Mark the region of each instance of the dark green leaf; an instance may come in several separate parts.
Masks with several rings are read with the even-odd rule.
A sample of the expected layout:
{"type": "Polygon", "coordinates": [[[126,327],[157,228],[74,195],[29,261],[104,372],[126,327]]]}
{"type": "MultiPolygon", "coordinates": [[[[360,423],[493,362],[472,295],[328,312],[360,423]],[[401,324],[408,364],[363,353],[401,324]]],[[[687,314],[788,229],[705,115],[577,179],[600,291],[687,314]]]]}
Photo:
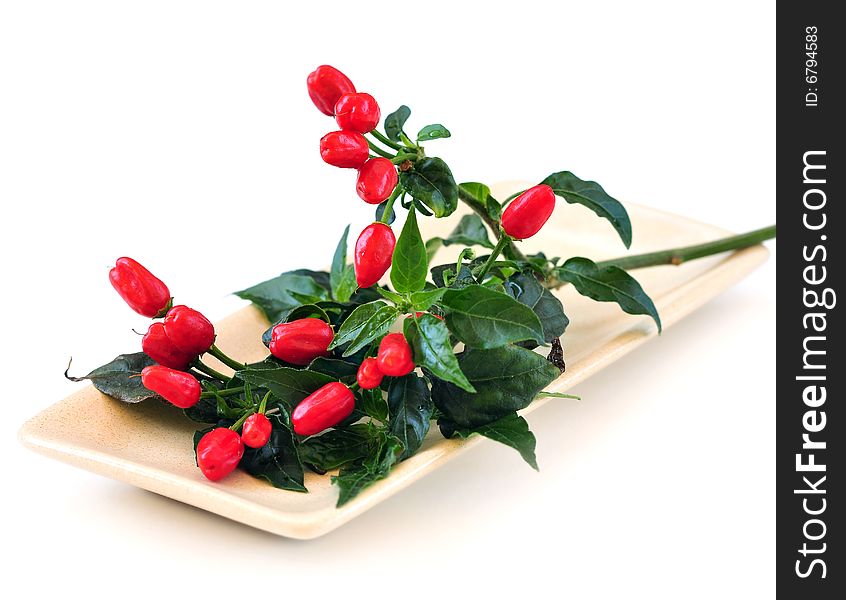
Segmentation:
{"type": "Polygon", "coordinates": [[[476,283],[471,270],[466,264],[462,265],[457,277],[455,273],[455,263],[448,263],[450,264],[438,265],[431,269],[433,283],[439,287],[463,288],[476,283]],[[448,274],[448,285],[444,280],[448,274]]]}
{"type": "Polygon", "coordinates": [[[68,375],[69,366],[65,373],[65,377],[72,381],[78,381],[89,380],[97,390],[117,400],[129,403],[137,403],[150,398],[158,398],[157,394],[149,390],[142,384],[140,374],[143,369],[156,363],[141,351],[137,353],[119,355],[110,362],[95,369],[83,377],[73,377],[68,375]]]}
{"type": "Polygon", "coordinates": [[[544,344],[544,334],[542,326],[536,314],[531,309],[506,294],[478,285],[471,285],[458,290],[447,290],[440,303],[446,311],[446,322],[450,331],[469,346],[482,349],[494,348],[511,343],[532,340],[544,344]]]}
{"type": "Polygon", "coordinates": [[[367,457],[373,450],[378,441],[370,424],[363,423],[349,426],[343,429],[334,429],[317,436],[312,436],[300,443],[299,448],[299,455],[303,463],[310,465],[324,472],[332,470],[355,461],[360,461],[367,457]]]}
{"type": "MultiPolygon", "coordinates": [[[[382,221],[382,217],[387,206],[387,200],[377,206],[375,214],[374,220],[378,222],[382,221]]],[[[396,218],[396,213],[392,208],[391,214],[386,223],[388,225],[392,225],[396,218]]]]}
{"type": "Polygon", "coordinates": [[[471,393],[475,391],[474,387],[470,384],[460,368],[450,340],[450,333],[443,321],[432,315],[425,314],[416,319],[410,318],[404,322],[404,334],[413,351],[415,364],[424,368],[440,379],[454,384],[464,390],[471,393]]]}
{"type": "Polygon", "coordinates": [[[422,290],[425,284],[428,264],[426,250],[416,221],[416,211],[410,210],[394,250],[390,278],[396,292],[402,293],[422,290]]]}
{"type": "Polygon", "coordinates": [[[217,402],[216,398],[201,398],[199,402],[192,407],[183,410],[183,413],[190,419],[196,422],[203,423],[216,423],[220,418],[217,408],[217,402]]]}
{"type": "Polygon", "coordinates": [[[563,197],[568,203],[577,203],[585,206],[601,217],[609,220],[620,236],[626,247],[630,247],[632,239],[632,229],[630,219],[626,210],[620,202],[608,195],[600,185],[593,181],[584,181],[568,171],[554,173],[543,180],[541,184],[549,185],[557,196],[563,197]]]}
{"type": "Polygon", "coordinates": [[[442,424],[441,427],[445,437],[460,437],[465,439],[473,434],[478,434],[516,449],[527,463],[536,470],[538,469],[535,452],[536,440],[525,419],[514,412],[491,423],[474,428],[468,428],[451,430],[450,424],[442,424]]]}
{"type": "Polygon", "coordinates": [[[412,170],[400,173],[400,181],[404,188],[414,199],[421,202],[431,209],[436,217],[444,217],[453,213],[457,207],[458,195],[458,187],[449,168],[445,162],[439,158],[432,157],[417,160],[412,170]]]}
{"type": "Polygon", "coordinates": [[[346,383],[350,383],[355,380],[358,367],[358,363],[338,359],[322,357],[317,357],[307,366],[308,370],[324,374],[346,383]]]}
{"type": "Polygon", "coordinates": [[[401,305],[405,303],[404,297],[401,295],[389,290],[385,288],[379,287],[381,288],[376,288],[379,294],[383,297],[389,300],[397,305],[401,305]]]}
{"type": "Polygon", "coordinates": [[[383,439],[378,445],[378,449],[361,462],[354,463],[350,466],[342,468],[338,476],[332,476],[332,482],[339,486],[339,497],[337,506],[341,506],[348,502],[369,486],[378,481],[388,476],[393,465],[398,461],[403,449],[402,441],[392,436],[387,436],[382,432],[383,439]]]}
{"type": "Polygon", "coordinates": [[[662,329],[660,318],[654,303],[634,278],[625,271],[615,266],[600,268],[591,260],[581,257],[575,257],[568,260],[555,270],[557,277],[562,280],[573,284],[579,293],[595,300],[605,302],[616,302],[624,312],[635,315],[648,315],[652,317],[656,324],[660,333],[662,329]]]}
{"type": "Polygon", "coordinates": [[[384,123],[386,136],[393,141],[400,141],[400,134],[402,133],[404,125],[410,116],[410,108],[402,104],[395,112],[389,114],[385,119],[384,123]]]}
{"type": "Polygon", "coordinates": [[[422,128],[417,135],[417,141],[422,142],[442,138],[447,138],[451,137],[451,133],[442,124],[431,124],[422,128]]]}
{"type": "Polygon", "coordinates": [[[543,327],[544,341],[551,342],[562,335],[570,321],[564,312],[562,302],[539,282],[535,276],[530,273],[516,273],[510,277],[505,284],[506,293],[514,297],[517,301],[530,307],[538,317],[543,327]]]}
{"type": "Polygon", "coordinates": [[[288,367],[280,367],[272,369],[249,369],[236,372],[238,378],[255,387],[264,388],[272,392],[274,398],[285,402],[288,406],[292,407],[322,386],[338,379],[321,373],[288,367]]]}
{"type": "Polygon", "coordinates": [[[389,423],[389,432],[402,441],[404,449],[400,461],[414,454],[420,447],[429,429],[432,412],[434,407],[428,386],[423,378],[413,372],[403,377],[392,378],[388,393],[389,423]]]}
{"type": "Polygon", "coordinates": [[[350,344],[343,352],[343,356],[350,356],[385,334],[396,319],[399,313],[396,307],[387,304],[381,301],[377,301],[362,305],[353,311],[340,327],[330,348],[336,348],[344,344],[350,344]]]}
{"type": "Polygon", "coordinates": [[[412,308],[417,311],[424,311],[429,309],[434,303],[438,302],[446,291],[446,288],[436,288],[432,289],[424,290],[412,293],[410,297],[412,308]]]}
{"type": "Polygon", "coordinates": [[[457,427],[475,427],[495,421],[513,412],[528,406],[540,391],[560,375],[559,370],[542,356],[530,350],[516,346],[505,346],[489,350],[467,350],[457,356],[461,370],[476,390],[475,394],[469,393],[452,384],[433,378],[432,396],[435,403],[446,419],[455,423],[457,427]]]}
{"type": "Polygon", "coordinates": [[[490,240],[488,236],[488,232],[483,222],[479,216],[475,214],[467,214],[462,216],[458,226],[452,231],[448,237],[443,239],[443,245],[446,246],[457,244],[468,246],[478,245],[491,249],[495,246],[490,240]]]}
{"type": "Polygon", "coordinates": [[[293,433],[277,414],[268,417],[273,427],[270,439],[266,445],[256,449],[246,447],[244,455],[239,465],[252,475],[270,482],[274,487],[287,490],[305,492],[303,467],[299,457],[293,433]]]}
{"type": "Polygon", "coordinates": [[[268,320],[272,323],[276,322],[289,310],[305,303],[310,303],[328,299],[327,291],[316,282],[314,278],[307,275],[285,273],[277,277],[241,291],[234,293],[240,297],[253,302],[264,312],[268,320]],[[301,300],[307,297],[307,302],[301,300]]]}

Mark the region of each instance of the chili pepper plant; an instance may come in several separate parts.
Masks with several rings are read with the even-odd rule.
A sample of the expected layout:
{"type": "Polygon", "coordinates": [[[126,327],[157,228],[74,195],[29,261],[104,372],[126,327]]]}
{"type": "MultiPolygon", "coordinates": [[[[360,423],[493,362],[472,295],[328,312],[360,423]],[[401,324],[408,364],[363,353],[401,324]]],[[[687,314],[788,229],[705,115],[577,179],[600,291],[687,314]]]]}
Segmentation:
{"type": "Polygon", "coordinates": [[[218,481],[238,467],[284,491],[305,492],[304,471],[330,475],[339,489],[338,505],[343,505],[373,483],[388,476],[393,466],[417,453],[433,426],[446,438],[482,435],[512,447],[536,469],[535,438],[518,412],[540,395],[571,396],[543,391],[565,368],[562,339],[570,319],[552,289],[567,285],[595,301],[616,303],[625,313],[650,316],[660,333],[661,320],[653,302],[628,269],[673,264],[758,243],[775,235],[775,226],[706,244],[600,262],[584,257],[555,258],[554,252],[525,254],[518,243],[538,233],[561,202],[580,206],[605,219],[627,249],[634,233],[625,207],[598,184],[562,170],[510,198],[494,199],[488,186],[478,182],[457,183],[450,167],[423,145],[452,135],[442,124],[425,125],[412,135],[409,107],[403,105],[383,119],[375,97],[357,90],[349,78],[326,64],[307,76],[307,90],[316,107],[335,121],[320,141],[320,154],[327,164],[356,171],[355,191],[363,202],[375,206],[374,221],[356,237],[351,265],[347,258],[349,227],[342,234],[328,272],[300,268],[236,293],[262,310],[269,325],[262,338],[269,351],[264,361],[247,364],[216,347],[214,325],[197,310],[174,303],[167,286],[135,260],[123,256],[109,274],[112,285],[133,310],[154,320],[140,342],[142,351],[120,356],[85,376],[102,393],[124,402],[165,400],[199,424],[194,438],[197,466],[209,480],[218,481]],[[451,217],[462,203],[466,208],[448,237],[422,239],[418,219],[451,217]],[[455,246],[455,258],[446,264],[430,264],[437,249],[455,246]],[[207,364],[211,354],[229,368],[224,374],[207,364]],[[392,226],[398,211],[406,214],[398,235],[392,226]],[[390,283],[380,284],[388,270],[390,283]]]}

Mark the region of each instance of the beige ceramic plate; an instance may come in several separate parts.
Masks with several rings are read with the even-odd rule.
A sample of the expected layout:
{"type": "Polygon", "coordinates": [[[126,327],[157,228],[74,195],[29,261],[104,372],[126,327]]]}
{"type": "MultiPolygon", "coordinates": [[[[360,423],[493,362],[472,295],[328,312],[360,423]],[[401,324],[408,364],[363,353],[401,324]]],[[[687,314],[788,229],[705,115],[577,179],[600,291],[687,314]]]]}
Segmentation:
{"type": "MultiPolygon", "coordinates": [[[[37,415],[23,426],[19,436],[24,444],[40,453],[279,535],[306,540],[328,533],[483,440],[477,436],[467,441],[444,440],[434,427],[420,452],[397,466],[389,478],[374,485],[340,509],[335,508],[337,492],[326,477],[306,473],[307,494],[279,490],[238,470],[219,484],[206,481],[194,464],[192,438],[196,426],[179,412],[157,402],[129,405],[115,402],[87,386],[37,415]]],[[[650,318],[625,315],[615,305],[594,302],[578,295],[571,287],[558,293],[572,322],[563,338],[567,371],[547,389],[562,392],[602,369],[658,333],[650,318]]],[[[638,271],[636,276],[653,299],[667,328],[745,276],[768,257],[766,249],[759,245],[736,253],[695,261],[679,267],[657,267],[638,271]]],[[[529,250],[544,248],[562,256],[582,255],[598,260],[619,256],[626,251],[610,224],[583,208],[560,202],[553,217],[541,233],[524,245],[529,250]]],[[[728,234],[723,230],[639,206],[628,205],[634,228],[633,252],[643,252],[711,240],[728,234]]],[[[217,324],[219,346],[229,354],[247,360],[261,360],[266,352],[259,339],[267,324],[255,308],[249,306],[217,324]]],[[[456,223],[422,219],[427,235],[444,235],[456,223]]],[[[499,185],[495,195],[503,197],[526,186],[518,183],[499,185]]],[[[454,246],[435,259],[453,260],[458,250],[454,246]]],[[[546,402],[538,399],[523,412],[534,411],[546,402]]]]}

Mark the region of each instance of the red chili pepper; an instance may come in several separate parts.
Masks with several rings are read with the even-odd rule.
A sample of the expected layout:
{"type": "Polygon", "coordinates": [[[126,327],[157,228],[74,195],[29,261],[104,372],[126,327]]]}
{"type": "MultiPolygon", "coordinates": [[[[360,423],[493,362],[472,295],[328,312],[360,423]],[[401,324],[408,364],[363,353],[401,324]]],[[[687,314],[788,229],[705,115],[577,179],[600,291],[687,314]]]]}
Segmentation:
{"type": "Polygon", "coordinates": [[[156,393],[172,404],[180,408],[189,408],[197,404],[200,400],[201,386],[195,377],[189,373],[158,365],[145,367],[142,371],[141,376],[142,384],[148,389],[156,393]]]}
{"type": "Polygon", "coordinates": [[[384,375],[379,368],[376,357],[367,357],[361,364],[357,372],[356,379],[359,385],[363,389],[368,390],[376,388],[381,385],[384,375]]]}
{"type": "Polygon", "coordinates": [[[153,360],[161,365],[175,369],[182,370],[186,369],[193,360],[197,359],[197,355],[183,352],[177,349],[166,333],[163,323],[159,322],[155,322],[150,325],[147,332],[142,339],[142,350],[153,360]]]}
{"type": "Polygon", "coordinates": [[[292,414],[292,422],[295,433],[305,436],[318,433],[341,422],[352,413],[355,405],[355,398],[353,392],[345,385],[339,382],[331,382],[323,386],[302,400],[295,408],[292,414]]]}
{"type": "Polygon", "coordinates": [[[336,131],[326,134],[320,141],[320,151],[322,159],[327,163],[336,167],[361,169],[369,158],[369,147],[366,139],[362,134],[352,131],[336,131]]]}
{"type": "Polygon", "coordinates": [[[388,198],[394,190],[398,182],[398,176],[396,168],[388,158],[376,157],[368,160],[358,173],[356,190],[360,198],[370,204],[379,204],[388,198]]]}
{"type": "Polygon", "coordinates": [[[393,333],[385,336],[380,343],[377,356],[377,363],[380,370],[386,375],[396,377],[404,376],[413,370],[414,366],[412,350],[402,333],[393,333]]]}
{"type": "Polygon", "coordinates": [[[143,316],[152,317],[159,316],[171,302],[171,296],[167,286],[144,267],[136,261],[127,257],[121,257],[116,262],[116,266],[110,270],[109,277],[111,284],[118,293],[132,309],[143,316]]]}
{"type": "Polygon", "coordinates": [[[241,438],[244,444],[252,448],[259,448],[265,445],[269,440],[272,430],[272,425],[270,421],[264,414],[256,413],[247,417],[243,424],[242,429],[241,438]]]}
{"type": "Polygon", "coordinates": [[[503,212],[501,223],[506,234],[516,239],[525,239],[533,236],[540,230],[552,214],[555,204],[555,196],[551,186],[541,184],[528,189],[512,201],[503,212]]]}
{"type": "Polygon", "coordinates": [[[308,365],[316,357],[329,355],[328,348],[335,336],[331,326],[321,319],[310,317],[276,325],[272,330],[269,348],[271,354],[283,361],[300,366],[308,365]]]}
{"type": "Polygon", "coordinates": [[[396,239],[390,227],[384,223],[376,222],[366,227],[360,235],[356,243],[354,254],[354,264],[357,283],[360,287],[369,287],[377,283],[390,267],[396,239]]]}
{"type": "Polygon", "coordinates": [[[332,116],[335,105],[342,95],[355,92],[355,88],[352,82],[340,71],[330,65],[322,65],[309,74],[307,81],[308,92],[311,99],[317,108],[326,115],[332,116]]]}
{"type": "Polygon", "coordinates": [[[197,446],[197,463],[203,474],[211,481],[217,481],[225,477],[236,468],[244,453],[244,445],[238,433],[225,427],[219,427],[207,433],[202,437],[197,446]]]}
{"type": "Polygon", "coordinates": [[[166,335],[177,349],[187,354],[199,355],[207,351],[215,341],[215,330],[211,322],[202,313],[183,305],[172,307],[167,314],[163,322],[166,335]]]}
{"type": "Polygon", "coordinates": [[[356,131],[363,134],[371,131],[376,128],[380,120],[380,109],[377,102],[369,93],[347,93],[340,97],[335,105],[334,110],[336,122],[341,129],[347,131],[356,131]]]}

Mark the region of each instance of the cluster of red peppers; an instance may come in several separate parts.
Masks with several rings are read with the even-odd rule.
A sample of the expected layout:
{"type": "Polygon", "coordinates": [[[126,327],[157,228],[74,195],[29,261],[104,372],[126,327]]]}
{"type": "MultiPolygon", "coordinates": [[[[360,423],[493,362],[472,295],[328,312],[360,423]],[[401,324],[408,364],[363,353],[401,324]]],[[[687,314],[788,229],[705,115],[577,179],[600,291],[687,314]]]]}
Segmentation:
{"type": "MultiPolygon", "coordinates": [[[[200,361],[200,356],[214,348],[214,355],[236,368],[240,366],[214,346],[215,332],[212,323],[199,312],[185,306],[173,306],[168,287],[141,264],[131,258],[123,257],[117,260],[109,275],[112,286],[133,310],[144,316],[164,319],[152,323],[142,339],[142,350],[158,364],[145,367],[141,373],[142,385],[182,410],[195,406],[203,396],[201,384],[188,369],[192,367],[218,377],[222,376],[200,361]]],[[[265,414],[266,398],[255,407],[245,410],[241,418],[230,427],[217,427],[204,435],[197,445],[197,464],[206,478],[216,481],[231,473],[244,455],[244,447],[259,448],[268,443],[273,427],[265,414]]],[[[269,349],[272,355],[287,363],[304,367],[320,356],[327,356],[335,335],[331,326],[318,318],[301,318],[272,327],[269,349]]],[[[355,397],[352,389],[340,382],[331,382],[314,391],[296,406],[290,418],[294,433],[301,436],[311,436],[334,426],[350,416],[355,406],[355,397]]],[[[366,390],[377,388],[386,376],[401,377],[415,369],[410,346],[401,332],[384,336],[376,356],[365,359],[358,370],[356,385],[366,390]]]]}

